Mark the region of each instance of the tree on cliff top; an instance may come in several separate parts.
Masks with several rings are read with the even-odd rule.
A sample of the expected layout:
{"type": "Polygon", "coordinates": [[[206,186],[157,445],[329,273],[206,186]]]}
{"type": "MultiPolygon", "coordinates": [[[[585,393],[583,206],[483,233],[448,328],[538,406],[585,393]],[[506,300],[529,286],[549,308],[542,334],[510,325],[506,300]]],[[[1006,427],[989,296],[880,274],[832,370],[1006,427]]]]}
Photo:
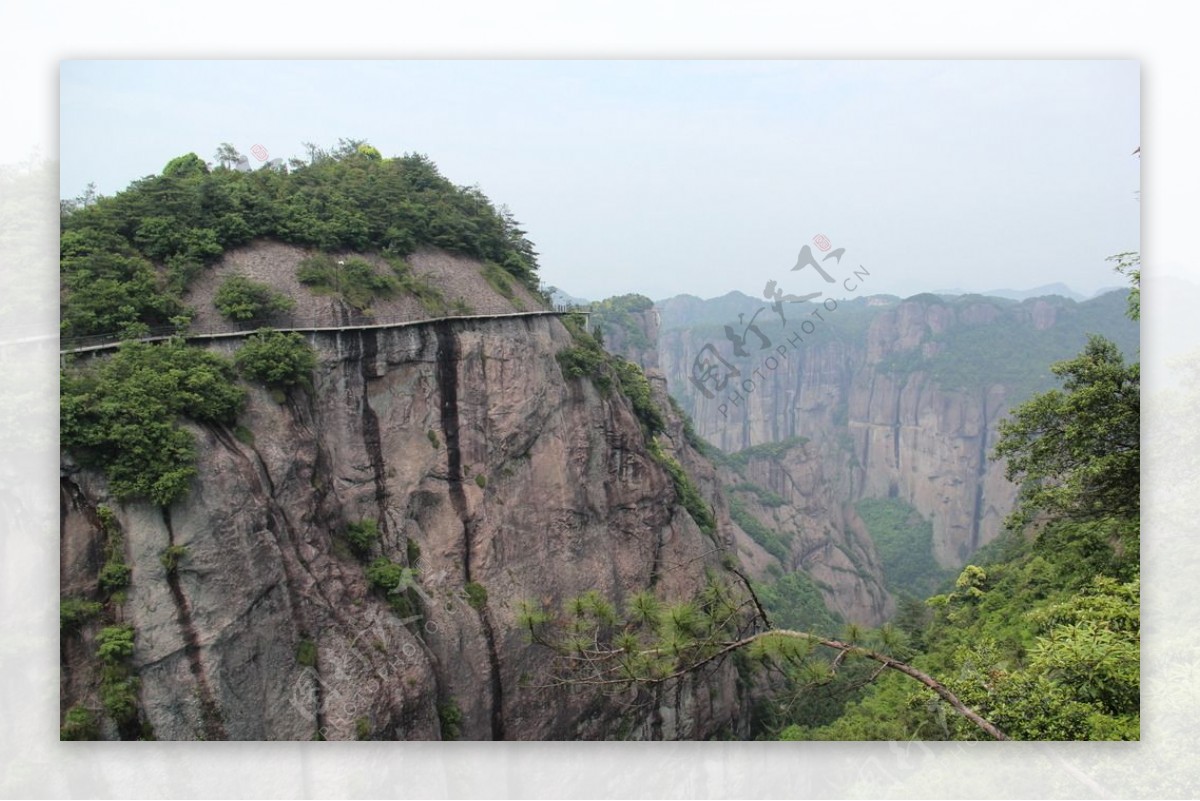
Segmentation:
{"type": "MultiPolygon", "coordinates": [[[[1010,418],[1000,423],[1000,435],[992,459],[1007,459],[1006,474],[1009,480],[1022,482],[1017,507],[1009,522],[1015,528],[1041,514],[1072,520],[1136,519],[1140,509],[1140,364],[1126,364],[1115,343],[1093,334],[1081,354],[1052,366],[1053,373],[1063,379],[1063,388],[1039,395],[1015,409],[1010,418]]],[[[1136,320],[1140,317],[1140,260],[1136,254],[1120,254],[1117,270],[1129,277],[1133,285],[1127,315],[1136,320]]]]}

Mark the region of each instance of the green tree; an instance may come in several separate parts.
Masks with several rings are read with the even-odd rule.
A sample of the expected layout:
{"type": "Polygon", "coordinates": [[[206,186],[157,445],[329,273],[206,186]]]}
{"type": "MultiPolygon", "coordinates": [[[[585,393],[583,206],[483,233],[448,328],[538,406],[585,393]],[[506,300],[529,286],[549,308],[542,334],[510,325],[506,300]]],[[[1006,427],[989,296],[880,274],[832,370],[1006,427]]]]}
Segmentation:
{"type": "Polygon", "coordinates": [[[296,305],[292,299],[273,291],[268,285],[253,281],[241,275],[231,275],[222,282],[214,296],[214,306],[228,319],[235,321],[247,321],[267,318],[276,313],[290,311],[296,305]]]}
{"type": "MultiPolygon", "coordinates": [[[[1016,738],[1035,740],[1085,739],[1090,740],[1137,739],[1139,731],[1140,651],[1139,580],[1119,584],[1113,579],[1098,577],[1069,599],[1036,608],[1028,617],[1038,635],[1024,659],[1014,659],[990,636],[960,648],[955,657],[960,669],[951,683],[966,703],[970,703],[1016,738]]],[[[959,730],[958,737],[971,738],[974,732],[959,730]]]]}
{"type": "MultiPolygon", "coordinates": [[[[509,212],[498,211],[478,188],[456,186],[440,174],[430,158],[414,154],[386,159],[362,140],[342,139],[332,152],[309,144],[309,162],[291,171],[210,169],[193,153],[172,160],[160,174],[141,179],[113,197],[90,197],[62,204],[61,261],[64,333],[70,336],[109,334],[135,335],[168,324],[185,313],[183,297],[191,281],[228,249],[261,236],[323,251],[377,251],[385,257],[403,256],[422,246],[435,246],[496,265],[495,269],[536,290],[536,252],[509,212]]],[[[362,282],[366,291],[346,299],[364,309],[370,298],[410,290],[429,308],[447,305],[415,276],[392,276],[354,267],[349,259],[346,278],[362,282]]],[[[225,142],[217,151],[217,161],[226,166],[242,157],[225,142]]]]}
{"type": "Polygon", "coordinates": [[[1076,358],[1053,365],[1053,372],[1064,380],[1063,390],[1052,390],[1019,406],[999,427],[1000,435],[992,459],[1007,459],[1006,476],[1022,483],[1013,523],[1027,522],[1038,512],[1078,520],[1094,520],[1108,517],[1135,518],[1139,509],[1140,477],[1140,366],[1136,363],[1127,366],[1115,345],[1102,337],[1092,336],[1083,352],[1076,358]]]}
{"type": "Polygon", "coordinates": [[[101,662],[100,696],[105,709],[121,730],[123,738],[130,739],[138,728],[138,703],[137,692],[140,682],[132,667],[135,633],[131,625],[123,624],[103,628],[97,635],[97,656],[101,662]]]}
{"type": "Polygon", "coordinates": [[[214,155],[216,162],[222,167],[228,169],[232,169],[243,157],[232,144],[226,142],[219,145],[214,155]]]}
{"type": "Polygon", "coordinates": [[[132,627],[128,625],[109,626],[101,630],[97,637],[98,648],[97,655],[102,659],[108,662],[118,662],[131,656],[134,648],[134,633],[132,627]]]}
{"type": "MultiPolygon", "coordinates": [[[[1009,522],[1015,525],[1028,521],[1037,513],[1073,520],[1136,519],[1140,510],[1140,364],[1126,365],[1116,345],[1101,336],[1091,335],[1085,350],[1075,358],[1052,365],[1053,373],[1063,379],[1063,389],[1042,394],[1023,404],[999,428],[1000,438],[991,458],[1007,458],[1006,477],[1022,482],[1017,507],[1009,522]]],[[[1126,314],[1133,320],[1140,319],[1140,254],[1129,252],[1112,256],[1118,272],[1128,277],[1132,285],[1126,314]]]]}
{"type": "Polygon", "coordinates": [[[385,299],[393,297],[403,289],[401,281],[394,266],[392,274],[377,271],[373,265],[361,258],[352,258],[345,260],[335,260],[327,254],[319,254],[302,260],[297,268],[297,279],[315,293],[336,295],[349,305],[361,311],[368,309],[372,301],[378,298],[385,299]]]}
{"type": "Polygon", "coordinates": [[[842,664],[875,664],[868,682],[890,669],[923,685],[981,731],[996,739],[1007,739],[1004,732],[963,703],[947,685],[899,658],[894,651],[903,644],[897,632],[889,626],[871,633],[850,625],[841,639],[793,630],[769,628],[762,630],[762,613],[754,597],[741,597],[728,585],[712,578],[694,599],[670,604],[647,591],[631,596],[623,613],[594,590],[567,601],[559,614],[527,601],[519,609],[518,622],[532,642],[552,649],[558,656],[554,675],[547,686],[579,686],[610,690],[640,686],[668,685],[739,652],[749,667],[760,667],[766,676],[782,677],[791,688],[821,685],[833,680],[842,664]],[[832,658],[819,658],[823,651],[832,658]]]}
{"type": "Polygon", "coordinates": [[[347,524],[346,536],[353,552],[360,557],[366,557],[379,538],[378,523],[373,519],[368,518],[347,524]]]}
{"type": "Polygon", "coordinates": [[[195,443],[191,434],[177,425],[183,417],[199,422],[233,424],[244,402],[244,391],[237,387],[231,363],[216,355],[178,340],[162,344],[124,343],[114,356],[86,369],[65,369],[61,377],[60,428],[62,444],[83,463],[101,468],[107,477],[111,491],[119,498],[145,497],[166,507],[185,493],[190,480],[195,474],[195,443]]]}
{"type": "Polygon", "coordinates": [[[65,741],[74,740],[94,740],[99,739],[100,732],[92,712],[84,707],[74,706],[67,711],[60,729],[60,739],[65,741]]]}
{"type": "MultiPolygon", "coordinates": [[[[1026,481],[1023,511],[1044,517],[1037,539],[1011,532],[962,570],[952,591],[922,604],[906,601],[897,624],[869,633],[849,625],[842,637],[773,627],[763,608],[783,609],[777,586],[745,599],[714,580],[692,600],[670,603],[645,592],[632,597],[624,614],[593,592],[569,601],[561,612],[527,602],[518,619],[534,641],[553,649],[560,659],[550,683],[612,689],[669,684],[734,654],[740,667],[763,667],[755,686],[799,700],[805,690],[837,681],[862,695],[828,726],[799,721],[782,731],[786,739],[973,739],[982,737],[1032,739],[1133,739],[1139,734],[1139,665],[1137,538],[1138,364],[1125,365],[1113,344],[1094,337],[1081,355],[1055,367],[1065,386],[1016,409],[1001,443],[1026,481]]],[[[821,718],[818,704],[785,702],[771,706],[821,718]]]]}
{"type": "Polygon", "coordinates": [[[842,622],[839,617],[828,609],[817,586],[807,574],[797,571],[784,573],[778,580],[768,583],[753,582],[753,587],[764,608],[769,614],[772,624],[785,629],[805,631],[839,631],[842,622]]]}
{"type": "MultiPolygon", "coordinates": [[[[128,337],[140,336],[151,327],[165,326],[172,318],[185,312],[182,303],[166,290],[152,264],[140,256],[87,249],[62,255],[63,284],[70,299],[62,313],[62,331],[65,336],[83,336],[95,334],[116,334],[128,337]]],[[[63,249],[80,245],[79,239],[64,235],[63,249]]]]}
{"type": "Polygon", "coordinates": [[[382,592],[386,597],[392,610],[402,617],[410,616],[418,609],[419,601],[415,591],[418,587],[417,578],[418,574],[416,569],[393,562],[385,557],[380,557],[370,562],[365,571],[368,582],[372,587],[382,592]]]}
{"type": "Polygon", "coordinates": [[[194,153],[189,153],[171,160],[164,168],[163,172],[164,176],[184,178],[204,175],[209,172],[207,164],[194,153]]]}
{"type": "Polygon", "coordinates": [[[103,608],[101,602],[75,598],[60,600],[60,630],[65,631],[77,630],[87,621],[99,615],[103,608]]]}
{"type": "Polygon", "coordinates": [[[261,329],[246,340],[235,356],[236,368],[246,377],[277,388],[285,388],[297,385],[311,386],[311,373],[317,364],[315,354],[302,335],[296,332],[281,332],[270,329],[261,329]]]}
{"type": "Polygon", "coordinates": [[[332,157],[340,160],[349,158],[362,153],[362,148],[369,148],[374,150],[365,139],[347,138],[339,138],[336,146],[332,149],[331,154],[332,157]]]}
{"type": "Polygon", "coordinates": [[[1116,262],[1115,271],[1127,277],[1132,285],[1128,298],[1128,306],[1127,315],[1134,320],[1140,319],[1140,289],[1141,261],[1140,252],[1130,251],[1111,256],[1106,260],[1116,262]]]}
{"type": "Polygon", "coordinates": [[[356,147],[356,154],[369,159],[377,161],[382,159],[382,156],[379,150],[365,142],[363,142],[356,147]]]}

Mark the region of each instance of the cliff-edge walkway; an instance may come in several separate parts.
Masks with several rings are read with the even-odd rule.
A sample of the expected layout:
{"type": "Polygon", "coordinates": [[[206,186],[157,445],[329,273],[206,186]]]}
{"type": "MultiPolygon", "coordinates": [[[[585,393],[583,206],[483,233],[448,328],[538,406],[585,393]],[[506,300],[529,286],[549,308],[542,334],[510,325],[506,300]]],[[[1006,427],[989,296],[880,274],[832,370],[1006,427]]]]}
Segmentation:
{"type": "Polygon", "coordinates": [[[543,310],[486,314],[455,315],[431,318],[372,318],[340,325],[319,324],[315,321],[305,322],[281,318],[241,323],[236,328],[202,331],[180,331],[172,327],[151,330],[141,337],[123,338],[115,334],[106,334],[61,340],[60,355],[79,353],[95,353],[116,348],[124,341],[152,342],[181,337],[186,340],[208,340],[248,336],[263,328],[289,332],[310,333],[399,328],[423,325],[451,320],[490,320],[583,314],[586,320],[590,313],[586,308],[558,307],[552,310],[543,310]]]}

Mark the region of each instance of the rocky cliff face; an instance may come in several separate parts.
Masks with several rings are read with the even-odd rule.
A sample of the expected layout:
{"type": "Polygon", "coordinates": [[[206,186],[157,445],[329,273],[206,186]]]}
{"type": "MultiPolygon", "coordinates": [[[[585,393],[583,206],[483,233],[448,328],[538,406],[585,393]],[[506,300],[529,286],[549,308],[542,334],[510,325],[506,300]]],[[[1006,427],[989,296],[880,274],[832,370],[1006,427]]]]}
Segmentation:
{"type": "MultiPolygon", "coordinates": [[[[779,349],[779,337],[748,390],[705,397],[688,379],[696,357],[712,340],[697,329],[660,332],[654,310],[641,311],[608,332],[608,345],[643,365],[667,424],[660,446],[683,466],[714,514],[716,534],[705,534],[680,504],[672,478],[651,454],[632,405],[619,391],[603,393],[587,378],[565,379],[555,356],[575,341],[557,317],[440,320],[401,327],[308,333],[319,362],[311,386],[284,394],[253,386],[237,427],[195,426],[199,474],[185,499],[164,510],[145,502],[117,503],[101,475],[63,458],[61,497],[62,597],[100,600],[98,576],[113,547],[132,571],[129,586],[109,600],[104,619],[131,626],[138,727],[102,720],[101,736],[173,739],[439,739],[703,738],[750,731],[748,694],[729,661],[633,708],[592,689],[548,686],[553,654],[528,644],[517,622],[523,600],[560,608],[564,600],[594,589],[617,604],[644,588],[671,602],[691,598],[710,574],[732,569],[762,580],[774,570],[802,570],[816,582],[828,606],[849,621],[877,625],[894,611],[875,550],[852,504],[865,497],[901,497],[934,522],[935,556],[954,566],[997,533],[1014,491],[987,457],[999,419],[1014,399],[1004,381],[986,381],[979,390],[949,389],[924,363],[947,347],[946,335],[997,323],[988,304],[948,305],[914,300],[882,309],[858,335],[820,338],[779,349]],[[692,414],[698,434],[729,453],[772,442],[777,448],[709,461],[668,402],[668,386],[692,414]],[[358,554],[349,532],[370,522],[379,534],[358,554]]],[[[413,256],[413,271],[474,312],[512,312],[538,303],[524,290],[507,299],[472,262],[431,251],[413,256]]],[[[106,678],[97,656],[99,625],[94,619],[62,634],[62,706],[101,710],[106,678]]],[[[218,276],[235,271],[287,289],[302,250],[260,242],[229,257],[192,291],[192,302],[208,305],[218,276]]],[[[308,298],[304,310],[332,324],[363,323],[333,300],[308,298]]],[[[1018,322],[1040,332],[1057,326],[1059,308],[1028,301],[1018,322]]],[[[374,311],[409,319],[430,313],[401,297],[374,311]]],[[[203,345],[231,353],[239,344],[230,338],[203,345]]]]}
{"type": "Polygon", "coordinates": [[[605,349],[639,365],[645,370],[659,369],[658,344],[661,323],[658,311],[652,308],[641,312],[629,312],[624,321],[626,325],[615,324],[605,320],[602,314],[594,314],[595,320],[594,325],[601,328],[605,349]]]}
{"type": "Polygon", "coordinates": [[[723,487],[741,513],[777,535],[781,544],[770,553],[734,520],[740,558],[755,579],[767,579],[773,564],[786,573],[796,571],[807,574],[820,590],[826,606],[846,621],[871,627],[884,623],[895,611],[895,602],[885,587],[884,572],[866,527],[848,499],[848,474],[828,471],[839,462],[819,456],[809,443],[799,443],[777,455],[754,455],[738,464],[724,464],[720,471],[723,487]]]}
{"type": "MultiPolygon", "coordinates": [[[[920,296],[905,302],[893,302],[870,315],[860,314],[861,332],[826,328],[804,335],[793,320],[794,330],[770,329],[771,349],[754,352],[760,342],[748,335],[750,357],[739,360],[728,354],[729,344],[712,328],[666,330],[660,338],[659,359],[672,391],[693,417],[698,434],[728,453],[797,436],[809,438],[808,452],[830,480],[842,486],[844,501],[891,497],[903,499],[933,523],[935,558],[945,567],[956,567],[999,533],[1017,489],[1004,478],[1004,465],[987,459],[996,439],[997,425],[1011,406],[1027,397],[1029,389],[1012,385],[1003,376],[983,377],[970,388],[956,388],[933,368],[955,337],[995,336],[998,351],[1008,339],[1039,343],[1037,333],[1052,330],[1074,305],[1060,299],[1039,299],[1005,307],[983,298],[950,304],[920,296]],[[698,355],[711,343],[740,374],[709,398],[690,381],[698,355]]],[[[1022,353],[1014,344],[1014,352],[1003,357],[1011,364],[1045,355],[1022,353]]],[[[1063,346],[1063,358],[1078,349],[1084,340],[1083,334],[1063,346]]],[[[851,519],[832,523],[844,532],[854,527],[851,519]]],[[[1121,325],[1119,310],[1114,308],[1113,325],[1121,325]]],[[[1047,357],[1041,373],[1049,375],[1047,357]]]]}
{"type": "MultiPolygon", "coordinates": [[[[886,590],[882,570],[869,534],[853,508],[853,480],[841,449],[800,442],[781,453],[748,455],[736,464],[720,459],[718,469],[693,451],[679,460],[711,498],[723,531],[730,531],[739,561],[752,579],[767,580],[772,567],[786,572],[802,571],[815,581],[827,606],[846,620],[868,626],[882,625],[894,611],[894,600],[886,590]],[[746,518],[778,536],[783,546],[770,553],[740,524],[746,518]]],[[[677,330],[664,340],[659,339],[661,318],[657,308],[626,314],[623,325],[605,325],[605,349],[641,365],[656,388],[662,405],[666,406],[669,385],[680,394],[679,362],[668,343],[678,343],[685,337],[677,330]],[[661,347],[666,372],[659,369],[661,347]],[[651,347],[636,346],[634,342],[650,341],[651,347]]],[[[697,424],[697,432],[724,450],[739,450],[766,442],[778,442],[788,436],[775,426],[764,439],[731,445],[731,441],[716,437],[697,424]]],[[[671,441],[683,442],[682,421],[676,417],[671,429],[671,441]]],[[[669,311],[676,318],[696,310],[699,299],[689,298],[688,308],[669,311]]]]}
{"type": "MultiPolygon", "coordinates": [[[[723,731],[745,733],[748,720],[731,664],[658,698],[649,708],[627,709],[595,691],[536,687],[548,678],[549,653],[529,646],[516,622],[519,602],[530,599],[553,605],[592,588],[618,602],[646,587],[671,600],[689,597],[720,562],[720,552],[677,503],[671,479],[649,455],[629,402],[617,393],[604,397],[586,380],[564,380],[554,356],[572,340],[555,317],[494,321],[448,321],[404,328],[309,335],[320,360],[312,388],[281,396],[253,388],[239,430],[196,426],[200,474],[186,498],[165,511],[144,502],[120,504],[109,498],[102,476],[64,461],[62,484],[62,595],[94,595],[104,536],[97,509],[112,508],[133,578],[126,599],[113,613],[136,630],[134,658],[141,715],[159,739],[440,738],[459,710],[465,739],[677,738],[705,738],[723,731]],[[370,555],[410,569],[403,603],[396,605],[368,581],[366,565],[346,547],[348,525],[376,520],[380,536],[370,555]],[[181,554],[173,571],[160,558],[171,545],[181,554]]],[[[63,638],[63,704],[99,708],[94,624],[63,638]]],[[[688,462],[699,459],[680,439],[675,448],[688,462]]]]}

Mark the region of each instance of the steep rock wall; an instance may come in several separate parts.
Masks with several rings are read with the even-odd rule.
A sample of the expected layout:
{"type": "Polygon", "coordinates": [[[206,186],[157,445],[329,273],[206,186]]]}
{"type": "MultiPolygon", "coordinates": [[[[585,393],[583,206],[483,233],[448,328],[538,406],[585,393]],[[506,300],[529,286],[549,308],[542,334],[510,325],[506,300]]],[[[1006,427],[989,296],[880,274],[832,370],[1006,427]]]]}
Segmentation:
{"type": "MultiPolygon", "coordinates": [[[[667,450],[679,460],[714,510],[719,532],[729,532],[724,548],[736,555],[738,564],[748,578],[767,580],[772,565],[785,572],[802,571],[814,579],[827,606],[849,621],[872,627],[884,623],[894,611],[894,601],[884,587],[883,572],[871,540],[848,498],[848,473],[828,473],[827,468],[836,462],[820,457],[804,442],[777,456],[767,455],[753,456],[736,464],[718,456],[716,465],[688,445],[683,417],[673,412],[667,415],[667,450]],[[732,516],[733,502],[762,525],[786,539],[788,547],[783,559],[766,551],[732,516]],[[768,503],[760,496],[762,489],[772,494],[768,503]]],[[[668,407],[667,379],[659,370],[651,368],[646,371],[661,406],[668,407]]]]}
{"type": "Polygon", "coordinates": [[[602,316],[596,314],[593,326],[601,329],[605,349],[641,366],[645,370],[653,370],[659,368],[658,355],[658,343],[661,323],[658,311],[652,308],[641,312],[630,312],[627,317],[628,327],[617,324],[605,323],[602,316]]]}
{"type": "MultiPolygon", "coordinates": [[[[723,731],[745,732],[748,721],[732,664],[631,710],[595,691],[536,687],[548,679],[549,653],[529,646],[516,623],[519,603],[527,598],[553,605],[592,588],[621,604],[630,593],[650,587],[665,598],[685,599],[702,584],[705,570],[720,567],[720,551],[677,504],[670,477],[650,458],[629,403],[616,393],[605,398],[586,380],[564,381],[554,356],[571,338],[557,319],[542,318],[487,322],[452,321],[399,329],[314,335],[319,363],[311,390],[295,390],[283,398],[253,388],[237,434],[222,427],[196,427],[200,474],[186,498],[165,511],[146,503],[111,501],[101,476],[64,460],[62,491],[63,595],[94,593],[102,535],[95,516],[98,503],[114,509],[133,576],[127,599],[113,613],[136,629],[134,665],[142,714],[159,739],[439,738],[448,707],[461,709],[461,737],[469,739],[563,739],[612,737],[705,738],[723,731]],[[399,614],[367,581],[363,564],[346,549],[345,526],[364,519],[377,520],[381,538],[372,554],[415,569],[409,614],[399,614]],[[177,570],[168,572],[159,556],[172,544],[186,549],[177,570]],[[486,591],[486,602],[471,601],[469,584],[486,591]]],[[[94,625],[63,639],[63,703],[98,707],[94,625]]]]}
{"type": "Polygon", "coordinates": [[[773,563],[785,572],[802,571],[814,581],[827,607],[848,622],[874,627],[886,621],[895,612],[894,600],[885,588],[883,569],[867,529],[847,499],[847,475],[827,472],[827,467],[835,462],[819,457],[803,442],[777,456],[754,456],[738,467],[726,465],[719,470],[726,493],[740,504],[745,513],[782,538],[787,547],[783,559],[767,552],[737,525],[740,559],[757,579],[766,579],[773,563]]]}
{"type": "MultiPolygon", "coordinates": [[[[931,356],[937,346],[936,336],[947,331],[991,322],[996,308],[986,303],[960,309],[917,301],[902,302],[877,314],[862,340],[817,335],[777,356],[778,368],[761,371],[751,391],[740,393],[736,403],[729,400],[731,390],[708,399],[689,382],[694,360],[709,340],[687,328],[665,331],[660,339],[660,361],[674,393],[691,413],[699,435],[727,452],[794,437],[809,437],[813,455],[826,461],[825,473],[844,477],[848,503],[867,497],[896,497],[905,500],[934,524],[934,555],[943,566],[958,567],[978,548],[998,535],[1017,489],[1004,478],[1004,464],[987,460],[999,422],[1013,402],[1008,387],[998,382],[977,390],[946,389],[925,371],[895,367],[895,358],[916,352],[931,356]]],[[[1039,328],[1052,325],[1053,309],[1046,304],[1031,304],[1026,312],[1039,328]]]]}

